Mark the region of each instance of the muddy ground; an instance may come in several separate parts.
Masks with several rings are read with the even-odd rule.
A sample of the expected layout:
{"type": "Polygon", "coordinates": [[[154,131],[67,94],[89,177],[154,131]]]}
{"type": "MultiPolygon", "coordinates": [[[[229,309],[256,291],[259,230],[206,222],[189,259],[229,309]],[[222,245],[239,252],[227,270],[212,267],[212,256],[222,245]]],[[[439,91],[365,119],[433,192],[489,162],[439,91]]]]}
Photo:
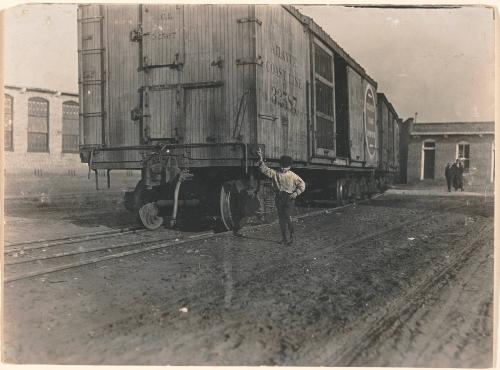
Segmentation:
{"type": "MultiPolygon", "coordinates": [[[[493,237],[493,198],[479,196],[413,195],[392,192],[369,202],[297,220],[297,242],[288,248],[279,245],[278,227],[274,225],[246,230],[244,238],[225,236],[189,243],[6,284],[4,288],[4,361],[16,363],[166,365],[404,366],[419,367],[488,367],[492,365],[493,237]]],[[[31,228],[32,234],[48,225],[55,234],[68,230],[75,232],[113,226],[126,219],[125,214],[104,212],[96,207],[86,211],[92,222],[74,224],[77,216],[61,217],[61,211],[52,213],[17,211],[7,217],[7,238],[19,238],[19,234],[31,228]]]]}

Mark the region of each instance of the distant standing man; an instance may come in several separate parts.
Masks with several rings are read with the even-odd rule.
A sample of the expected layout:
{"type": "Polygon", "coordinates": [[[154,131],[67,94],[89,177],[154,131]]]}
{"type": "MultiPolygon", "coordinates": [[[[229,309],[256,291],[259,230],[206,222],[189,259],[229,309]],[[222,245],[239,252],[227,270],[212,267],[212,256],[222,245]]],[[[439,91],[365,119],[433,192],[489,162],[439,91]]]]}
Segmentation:
{"type": "Polygon", "coordinates": [[[446,165],[445,170],[445,175],[447,186],[448,192],[451,192],[452,178],[451,162],[450,164],[449,161],[446,165]]]}
{"type": "Polygon", "coordinates": [[[457,163],[455,162],[451,165],[450,170],[451,180],[454,190],[457,191],[458,187],[457,174],[458,170],[457,163]]]}
{"type": "Polygon", "coordinates": [[[260,148],[256,151],[259,158],[258,166],[260,170],[265,176],[270,178],[272,182],[272,187],[276,194],[275,200],[282,237],[280,244],[292,245],[294,238],[294,231],[293,222],[291,216],[293,210],[296,197],[305,191],[305,182],[296,174],[290,170],[293,163],[293,159],[285,155],[280,157],[280,169],[276,171],[267,167],[264,163],[262,150],[260,148]]]}
{"type": "Polygon", "coordinates": [[[464,190],[464,180],[463,176],[464,170],[464,166],[462,162],[458,159],[457,160],[457,168],[456,172],[457,184],[457,188],[460,188],[463,193],[464,190]]]}

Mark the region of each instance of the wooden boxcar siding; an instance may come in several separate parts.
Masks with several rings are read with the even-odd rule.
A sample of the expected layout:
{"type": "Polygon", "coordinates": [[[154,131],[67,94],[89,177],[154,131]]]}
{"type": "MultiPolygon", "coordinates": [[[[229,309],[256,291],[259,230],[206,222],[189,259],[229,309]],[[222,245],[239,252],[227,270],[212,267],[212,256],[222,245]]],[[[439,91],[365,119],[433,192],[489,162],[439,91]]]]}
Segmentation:
{"type": "Polygon", "coordinates": [[[380,134],[379,136],[380,140],[379,147],[379,168],[388,171],[393,171],[399,167],[399,133],[398,118],[384,96],[382,94],[378,94],[378,115],[377,120],[380,134]]]}
{"type": "Polygon", "coordinates": [[[394,123],[394,145],[393,149],[394,153],[393,166],[396,169],[400,168],[399,167],[399,126],[398,119],[396,116],[393,121],[394,123]]]}
{"type": "Polygon", "coordinates": [[[391,169],[394,165],[394,115],[392,111],[389,111],[388,116],[388,133],[387,154],[387,163],[391,169]]]}
{"type": "MultiPolygon", "coordinates": [[[[262,143],[266,145],[268,158],[277,158],[286,152],[297,161],[308,161],[308,102],[310,67],[310,34],[302,24],[281,6],[227,5],[155,5],[101,5],[81,6],[79,10],[80,88],[82,121],[81,130],[83,144],[106,144],[112,146],[127,146],[141,143],[141,138],[174,138],[183,143],[230,142],[262,143]],[[140,120],[133,121],[129,113],[136,108],[143,111],[143,132],[140,120]],[[134,34],[139,36],[135,41],[130,38],[134,34]]],[[[349,66],[348,73],[351,159],[365,162],[370,166],[375,165],[378,155],[366,156],[364,120],[364,99],[368,82],[349,66]]],[[[242,155],[227,149],[192,150],[192,157],[207,159],[214,156],[229,158],[242,155]]],[[[122,157],[117,154],[116,161],[137,160],[137,154],[129,153],[122,157]]]]}
{"type": "MultiPolygon", "coordinates": [[[[144,86],[149,86],[147,106],[144,111],[151,116],[149,124],[152,138],[176,137],[182,143],[234,142],[240,135],[243,142],[251,141],[252,131],[250,115],[251,97],[246,93],[254,86],[255,65],[237,64],[238,61],[252,56],[251,23],[238,23],[239,19],[248,18],[251,6],[197,5],[144,5],[148,12],[143,11],[144,32],[160,32],[159,27],[166,27],[159,24],[163,14],[174,11],[179,19],[175,18],[182,30],[176,29],[182,39],[178,44],[179,61],[183,63],[183,67],[177,69],[168,67],[149,69],[144,73],[144,86]],[[238,112],[241,104],[246,108],[243,114],[238,112]],[[150,19],[146,25],[145,17],[150,19]]],[[[167,48],[151,48],[143,52],[151,54],[147,59],[159,63],[170,63],[173,53],[167,48]],[[163,56],[156,54],[164,52],[163,56]]]]}
{"type": "MultiPolygon", "coordinates": [[[[87,91],[86,84],[81,83],[82,113],[100,115],[84,119],[82,136],[85,144],[101,144],[102,131],[101,110],[102,105],[107,107],[106,144],[117,146],[140,144],[142,138],[174,138],[184,143],[227,142],[255,142],[255,64],[247,63],[255,57],[255,23],[240,21],[254,16],[255,6],[195,5],[115,5],[101,6],[80,6],[80,18],[97,18],[105,15],[103,33],[98,23],[90,31],[82,32],[80,23],[80,44],[89,49],[105,49],[107,72],[106,96],[100,96],[101,90],[96,88],[87,91]],[[142,107],[144,131],[140,133],[140,121],[132,121],[130,111],[142,107]],[[142,26],[142,40],[131,41],[131,32],[137,29],[142,26]],[[101,38],[108,41],[104,48],[100,43],[101,38]],[[171,68],[173,63],[178,63],[179,68],[171,68]],[[139,105],[142,90],[142,106],[139,105]]],[[[97,58],[85,59],[80,57],[80,76],[85,76],[84,71],[91,69],[94,77],[100,78],[101,70],[97,58]]],[[[192,156],[202,155],[206,157],[202,150],[193,150],[192,156]]],[[[229,151],[218,154],[228,157],[236,154],[229,151]]],[[[120,158],[116,160],[130,160],[134,158],[120,158]]]]}
{"type": "Polygon", "coordinates": [[[382,131],[381,142],[379,146],[380,148],[381,156],[379,162],[382,169],[386,170],[389,168],[388,157],[388,151],[389,135],[388,137],[389,129],[389,111],[387,105],[383,99],[379,99],[379,104],[381,116],[379,120],[379,124],[381,125],[382,131]]]}
{"type": "MultiPolygon", "coordinates": [[[[349,66],[347,80],[348,80],[349,102],[349,112],[351,155],[352,160],[365,161],[367,166],[376,167],[378,159],[377,146],[378,146],[377,131],[375,128],[375,146],[374,155],[370,157],[367,147],[367,142],[365,126],[365,97],[367,89],[370,88],[373,94],[375,114],[376,115],[376,107],[377,101],[376,88],[349,66]]],[[[375,115],[375,125],[377,125],[376,117],[375,115]]]]}
{"type": "Polygon", "coordinates": [[[394,115],[393,122],[393,144],[394,142],[393,149],[393,154],[392,165],[394,169],[399,168],[399,127],[398,118],[394,115]]]}
{"type": "Polygon", "coordinates": [[[105,72],[103,69],[103,54],[104,48],[102,35],[103,19],[103,7],[98,5],[83,5],[78,8],[78,47],[79,71],[80,121],[80,144],[92,145],[95,144],[102,144],[103,106],[102,84],[105,77],[105,72]]]}
{"type": "Polygon", "coordinates": [[[307,92],[310,69],[310,40],[309,35],[300,22],[281,6],[256,6],[256,18],[262,23],[256,26],[257,32],[257,58],[261,59],[262,65],[257,67],[257,141],[266,145],[266,156],[277,159],[284,154],[288,154],[297,161],[308,161],[308,148],[307,121],[308,115],[307,92]]]}
{"type": "Polygon", "coordinates": [[[364,161],[364,124],[363,120],[364,114],[364,93],[362,77],[350,67],[347,68],[348,91],[349,113],[350,145],[350,154],[352,160],[364,161]]]}
{"type": "MultiPolygon", "coordinates": [[[[107,110],[107,144],[112,147],[136,145],[140,143],[140,126],[139,121],[133,121],[130,113],[133,108],[139,107],[139,76],[137,72],[139,56],[139,48],[137,43],[130,41],[130,34],[138,25],[138,5],[126,5],[114,6],[110,5],[105,7],[105,26],[107,82],[106,86],[107,110]]],[[[138,160],[138,152],[114,152],[113,156],[115,161],[127,161],[138,160]]]]}
{"type": "MultiPolygon", "coordinates": [[[[255,24],[240,21],[253,16],[254,6],[248,5],[225,6],[221,5],[186,6],[191,15],[191,23],[186,24],[186,30],[196,30],[186,47],[186,61],[186,67],[191,66],[193,73],[186,73],[184,78],[187,83],[210,81],[216,82],[221,81],[223,85],[217,88],[203,89],[198,92],[186,90],[186,94],[199,94],[198,104],[202,105],[201,109],[188,103],[184,106],[192,113],[186,112],[186,129],[192,132],[188,142],[235,142],[240,141],[248,143],[255,141],[255,64],[246,64],[255,56],[255,24]],[[199,62],[201,57],[204,63],[199,62]]],[[[221,149],[199,150],[197,156],[218,156],[230,158],[240,155],[226,148],[221,149]]]]}
{"type": "Polygon", "coordinates": [[[381,170],[385,170],[387,165],[386,160],[386,156],[387,156],[386,152],[387,134],[387,111],[388,113],[387,107],[383,100],[379,96],[378,100],[377,111],[378,109],[377,121],[379,133],[379,141],[378,145],[379,159],[379,166],[378,166],[381,170]]]}

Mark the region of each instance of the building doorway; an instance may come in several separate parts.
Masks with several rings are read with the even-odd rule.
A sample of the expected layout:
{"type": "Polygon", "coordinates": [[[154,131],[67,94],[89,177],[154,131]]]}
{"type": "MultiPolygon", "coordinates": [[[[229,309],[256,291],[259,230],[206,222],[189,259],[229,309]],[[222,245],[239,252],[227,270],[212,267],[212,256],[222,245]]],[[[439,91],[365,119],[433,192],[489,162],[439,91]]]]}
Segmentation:
{"type": "Polygon", "coordinates": [[[435,142],[424,142],[423,151],[423,179],[429,179],[433,180],[435,177],[435,142]]]}

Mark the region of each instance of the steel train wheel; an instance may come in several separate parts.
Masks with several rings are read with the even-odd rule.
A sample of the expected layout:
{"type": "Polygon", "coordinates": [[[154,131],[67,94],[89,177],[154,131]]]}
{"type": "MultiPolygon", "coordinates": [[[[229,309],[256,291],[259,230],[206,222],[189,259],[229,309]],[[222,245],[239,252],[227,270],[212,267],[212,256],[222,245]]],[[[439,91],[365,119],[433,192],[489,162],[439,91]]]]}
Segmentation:
{"type": "Polygon", "coordinates": [[[338,179],[336,183],[337,183],[336,193],[337,197],[336,199],[339,206],[340,205],[345,205],[347,200],[348,195],[345,179],[338,179]]]}
{"type": "Polygon", "coordinates": [[[234,193],[231,188],[230,184],[222,184],[220,192],[220,214],[222,222],[224,226],[227,230],[232,230],[235,226],[235,221],[234,216],[235,214],[234,209],[237,204],[234,193]]]}
{"type": "Polygon", "coordinates": [[[159,228],[163,223],[163,217],[158,216],[159,210],[156,203],[152,202],[143,205],[138,211],[140,220],[145,227],[150,230],[155,230],[159,228]]]}

